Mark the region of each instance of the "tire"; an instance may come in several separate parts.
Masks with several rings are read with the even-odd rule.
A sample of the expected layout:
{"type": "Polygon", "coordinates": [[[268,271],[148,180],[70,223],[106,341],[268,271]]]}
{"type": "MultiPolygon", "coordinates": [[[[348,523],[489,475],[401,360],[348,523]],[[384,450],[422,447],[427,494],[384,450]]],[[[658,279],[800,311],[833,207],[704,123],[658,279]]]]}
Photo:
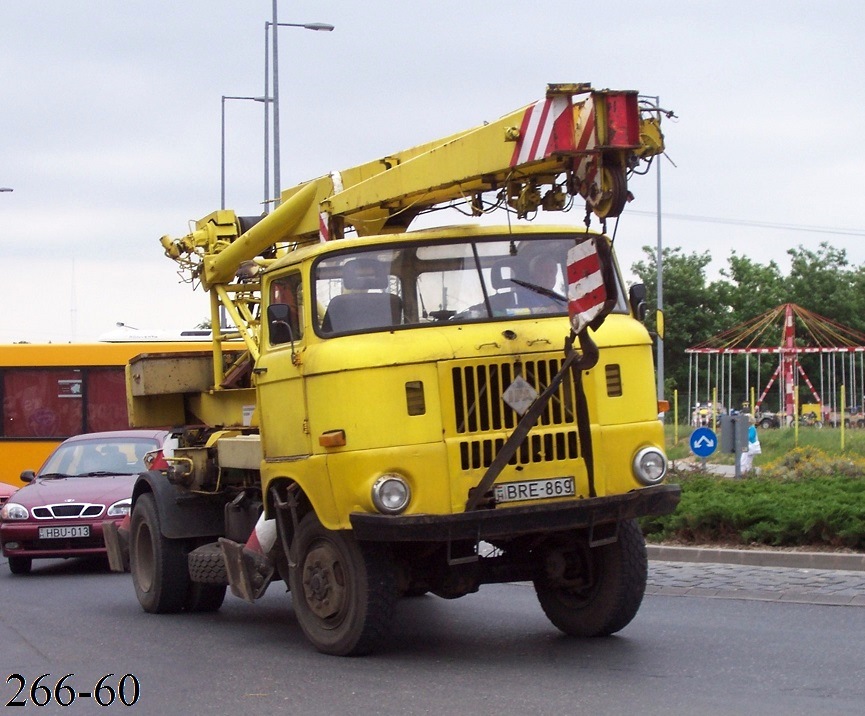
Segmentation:
{"type": "Polygon", "coordinates": [[[187,611],[200,613],[213,612],[218,611],[224,601],[226,594],[226,585],[209,584],[205,584],[197,582],[190,582],[183,608],[187,611]]]}
{"type": "Polygon", "coordinates": [[[187,556],[183,541],[167,539],[161,533],[159,518],[154,497],[146,492],[138,498],[132,513],[130,528],[130,569],[137,598],[145,611],[151,613],[176,613],[187,607],[187,595],[191,584],[187,564],[187,556]]]}
{"type": "Polygon", "coordinates": [[[190,579],[194,582],[216,585],[227,585],[229,581],[227,571],[220,546],[217,541],[200,546],[188,554],[188,567],[190,579]]]}
{"type": "Polygon", "coordinates": [[[184,609],[193,612],[210,612],[217,611],[221,606],[225,598],[228,581],[228,576],[221,550],[217,541],[200,546],[187,555],[187,563],[190,580],[190,584],[184,609]]]}
{"type": "Polygon", "coordinates": [[[374,543],[359,544],[350,532],[325,530],[313,513],[308,513],[299,523],[293,543],[298,564],[288,572],[295,614],[306,637],[322,653],[343,656],[366,654],[378,647],[389,635],[398,594],[395,566],[388,550],[382,545],[374,543]]]}
{"type": "Polygon", "coordinates": [[[646,585],[648,564],[644,538],[636,519],[620,523],[617,542],[590,549],[585,539],[555,545],[545,556],[546,567],[545,574],[534,580],[534,587],[540,604],[546,616],[559,629],[570,636],[585,637],[607,636],[622,629],[634,618],[641,604],[646,585]]]}
{"type": "Polygon", "coordinates": [[[13,556],[8,557],[8,565],[11,573],[17,575],[24,575],[30,573],[32,566],[32,558],[29,557],[13,556]]]}
{"type": "Polygon", "coordinates": [[[773,422],[769,419],[768,418],[760,421],[759,426],[763,429],[769,429],[773,427],[773,422]]]}

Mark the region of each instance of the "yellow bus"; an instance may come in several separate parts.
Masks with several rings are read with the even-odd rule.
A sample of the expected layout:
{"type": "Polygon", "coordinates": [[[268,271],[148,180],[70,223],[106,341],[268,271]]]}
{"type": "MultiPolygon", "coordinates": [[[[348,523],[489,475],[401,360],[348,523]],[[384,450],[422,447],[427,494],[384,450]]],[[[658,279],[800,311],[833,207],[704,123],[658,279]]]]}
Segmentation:
{"type": "Polygon", "coordinates": [[[177,352],[206,350],[208,346],[189,341],[173,342],[120,342],[52,344],[18,344],[0,345],[0,482],[19,486],[21,470],[39,468],[52,449],[64,439],[82,433],[129,428],[124,370],[130,358],[145,353],[177,352]]]}

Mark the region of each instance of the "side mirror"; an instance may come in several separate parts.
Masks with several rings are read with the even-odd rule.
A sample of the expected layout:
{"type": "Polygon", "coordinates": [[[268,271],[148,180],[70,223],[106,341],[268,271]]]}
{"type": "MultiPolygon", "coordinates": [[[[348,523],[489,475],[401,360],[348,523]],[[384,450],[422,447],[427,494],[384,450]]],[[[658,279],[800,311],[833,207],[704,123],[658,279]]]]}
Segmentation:
{"type": "Polygon", "coordinates": [[[267,317],[269,329],[269,335],[271,344],[281,344],[293,342],[293,334],[291,326],[291,308],[286,304],[277,304],[270,304],[267,309],[267,317]]]}
{"type": "Polygon", "coordinates": [[[35,479],[35,472],[32,470],[24,470],[20,475],[20,479],[22,482],[29,483],[33,482],[35,479]]]}
{"type": "Polygon", "coordinates": [[[640,283],[629,286],[629,303],[633,314],[636,319],[641,322],[645,320],[647,312],[647,306],[646,302],[647,294],[647,290],[645,284],[640,283]]]}

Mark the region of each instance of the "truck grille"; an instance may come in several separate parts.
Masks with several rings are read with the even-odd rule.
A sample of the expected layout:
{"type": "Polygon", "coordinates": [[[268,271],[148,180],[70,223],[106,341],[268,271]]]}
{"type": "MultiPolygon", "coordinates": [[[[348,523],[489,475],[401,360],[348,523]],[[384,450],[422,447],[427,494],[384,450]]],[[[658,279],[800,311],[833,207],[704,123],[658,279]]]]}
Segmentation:
{"type": "MultiPolygon", "coordinates": [[[[561,360],[556,357],[536,360],[507,361],[485,364],[462,364],[452,367],[451,372],[454,398],[455,434],[465,438],[459,442],[461,468],[465,470],[489,467],[505,439],[484,434],[512,430],[519,422],[519,415],[502,400],[502,394],[518,375],[531,384],[539,394],[546,388],[561,366],[561,360]]],[[[538,419],[535,430],[530,433],[510,461],[514,465],[578,458],[578,451],[573,384],[569,373],[538,419]]]]}

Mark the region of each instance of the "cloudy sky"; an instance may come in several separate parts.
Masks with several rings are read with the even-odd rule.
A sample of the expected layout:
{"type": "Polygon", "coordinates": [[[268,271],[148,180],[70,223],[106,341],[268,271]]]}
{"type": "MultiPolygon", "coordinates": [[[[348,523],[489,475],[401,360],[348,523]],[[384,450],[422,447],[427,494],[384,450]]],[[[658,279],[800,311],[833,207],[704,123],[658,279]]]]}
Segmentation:
{"type": "MultiPolygon", "coordinates": [[[[822,241],[846,250],[852,264],[865,264],[865,229],[859,185],[865,162],[865,95],[861,83],[865,70],[865,4],[843,0],[781,0],[553,2],[548,0],[306,1],[279,0],[279,22],[335,24],[332,34],[285,27],[279,32],[282,174],[284,187],[491,120],[542,97],[546,83],[589,81],[599,88],[633,89],[656,97],[679,118],[664,125],[669,157],[661,167],[662,244],[689,252],[711,250],[717,272],[732,251],[763,263],[775,259],[786,273],[788,248],[817,249],[822,241]]],[[[5,309],[0,316],[0,342],[91,340],[114,329],[117,322],[148,329],[177,330],[194,326],[209,315],[205,295],[180,282],[173,263],[161,255],[159,236],[186,234],[189,223],[220,207],[221,97],[263,95],[265,22],[272,18],[272,0],[0,0],[0,186],[14,189],[0,194],[0,261],[5,309]]],[[[226,102],[226,204],[241,214],[260,214],[263,197],[263,104],[250,101],[226,102]]],[[[636,198],[618,224],[616,243],[623,268],[644,257],[641,247],[657,245],[655,173],[631,183],[636,198]]],[[[579,211],[563,218],[578,224],[579,211]]]]}

